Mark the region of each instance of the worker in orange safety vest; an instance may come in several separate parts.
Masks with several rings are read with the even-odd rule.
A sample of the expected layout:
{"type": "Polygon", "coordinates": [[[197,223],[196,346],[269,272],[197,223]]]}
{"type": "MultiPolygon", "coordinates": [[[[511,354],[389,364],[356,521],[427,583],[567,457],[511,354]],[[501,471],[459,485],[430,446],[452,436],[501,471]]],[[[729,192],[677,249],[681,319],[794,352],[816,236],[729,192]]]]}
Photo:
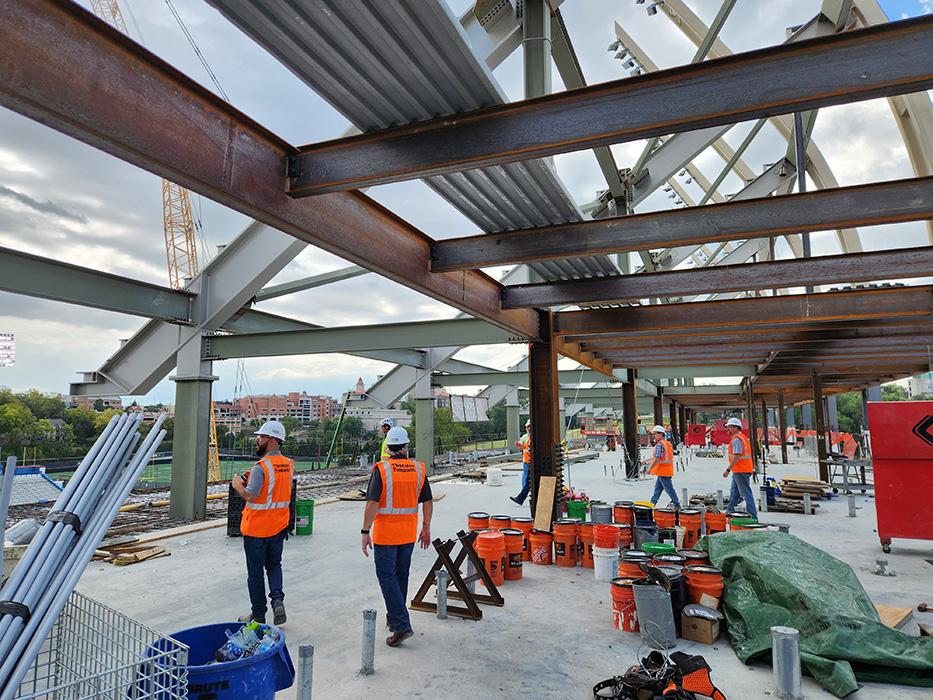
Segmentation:
{"type": "Polygon", "coordinates": [[[674,507],[681,508],[672,479],[674,472],[674,453],[672,444],[665,438],[666,432],[662,425],[655,425],[652,429],[651,437],[654,448],[653,458],[648,462],[648,473],[657,476],[651,503],[656,506],[663,490],[668,494],[674,507]]]}
{"type": "Polygon", "coordinates": [[[243,622],[257,621],[264,624],[267,607],[265,599],[265,577],[268,577],[270,601],[275,625],[285,624],[287,618],[284,605],[282,562],[283,542],[287,539],[294,470],[294,461],[281,454],[280,449],[287,433],[281,422],[272,420],[264,423],[256,433],[256,453],[261,459],[254,464],[246,481],[241,475],[234,476],[231,482],[232,487],[245,501],[240,527],[243,537],[247,568],[247,582],[252,611],[239,619],[243,622]]]}
{"type": "Polygon", "coordinates": [[[424,463],[408,459],[407,451],[409,440],[406,428],[396,426],[389,431],[386,438],[390,459],[381,461],[374,465],[367,490],[362,530],[362,551],[367,558],[372,547],[376,572],[387,610],[387,625],[391,634],[385,641],[388,646],[395,647],[413,635],[406,602],[411,558],[416,539],[424,550],[431,544],[430,526],[433,512],[433,498],[424,463]],[[418,531],[418,504],[422,504],[423,522],[419,535],[418,531]]]}
{"type": "Polygon", "coordinates": [[[729,463],[723,474],[724,479],[732,473],[732,480],[727,513],[735,510],[741,497],[745,499],[747,511],[751,517],[757,518],[757,512],[755,500],[750,483],[751,477],[755,470],[749,438],[741,432],[742,424],[740,419],[733,417],[726,422],[726,428],[730,435],[730,439],[728,449],[729,463]]]}
{"type": "Polygon", "coordinates": [[[531,448],[531,422],[529,418],[525,424],[526,431],[520,440],[514,444],[522,449],[523,470],[522,475],[522,487],[518,495],[509,498],[521,507],[530,493],[530,475],[532,455],[531,448]]]}

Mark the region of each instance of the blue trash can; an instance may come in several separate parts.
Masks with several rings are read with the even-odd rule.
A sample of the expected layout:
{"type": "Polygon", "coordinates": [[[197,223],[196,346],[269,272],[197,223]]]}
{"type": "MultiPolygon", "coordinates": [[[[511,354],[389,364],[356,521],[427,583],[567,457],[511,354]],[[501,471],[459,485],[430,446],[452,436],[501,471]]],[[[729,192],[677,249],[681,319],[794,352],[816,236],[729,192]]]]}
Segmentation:
{"type": "Polygon", "coordinates": [[[208,664],[214,660],[214,652],[227,641],[226,629],[232,632],[239,630],[243,623],[231,622],[190,628],[170,635],[174,639],[189,647],[188,668],[188,696],[190,700],[274,700],[275,693],[294,685],[295,670],[285,643],[284,632],[277,644],[265,652],[243,659],[229,662],[208,664]]]}

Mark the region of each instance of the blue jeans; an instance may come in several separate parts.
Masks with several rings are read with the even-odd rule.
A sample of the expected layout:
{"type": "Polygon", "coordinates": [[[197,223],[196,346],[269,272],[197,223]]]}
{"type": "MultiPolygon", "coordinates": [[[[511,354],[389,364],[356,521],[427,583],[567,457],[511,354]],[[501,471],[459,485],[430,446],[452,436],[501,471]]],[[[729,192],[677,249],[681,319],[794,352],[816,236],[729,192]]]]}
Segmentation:
{"type": "Polygon", "coordinates": [[[668,494],[674,506],[678,508],[680,507],[680,503],[673,485],[672,477],[667,477],[659,476],[656,480],[654,491],[651,501],[652,504],[656,505],[661,495],[662,490],[668,494]]]}
{"type": "Polygon", "coordinates": [[[757,512],[755,498],[750,483],[752,473],[737,473],[733,472],[730,495],[727,512],[735,511],[741,496],[746,501],[746,509],[751,517],[757,518],[757,512]]]}
{"type": "Polygon", "coordinates": [[[388,626],[393,633],[400,633],[412,630],[406,602],[411,559],[414,543],[399,545],[373,545],[376,573],[386,605],[388,626]]]}
{"type": "Polygon", "coordinates": [[[527,463],[523,463],[522,484],[521,492],[515,497],[519,502],[520,504],[524,503],[530,492],[530,478],[529,469],[530,465],[527,463]]]}
{"type": "Polygon", "coordinates": [[[268,576],[270,601],[274,604],[284,600],[282,568],[281,564],[285,531],[274,536],[263,538],[244,536],[243,538],[247,569],[247,581],[252,615],[263,618],[267,610],[265,595],[265,576],[268,576]]]}

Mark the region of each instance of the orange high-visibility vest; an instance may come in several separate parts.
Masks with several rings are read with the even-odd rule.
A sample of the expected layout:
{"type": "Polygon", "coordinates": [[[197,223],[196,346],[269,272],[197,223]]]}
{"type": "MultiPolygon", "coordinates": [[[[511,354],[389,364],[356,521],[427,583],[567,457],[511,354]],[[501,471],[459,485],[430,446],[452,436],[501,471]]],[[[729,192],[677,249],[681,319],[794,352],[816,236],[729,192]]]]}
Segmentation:
{"type": "Polygon", "coordinates": [[[523,462],[527,464],[531,464],[531,439],[530,435],[526,433],[521,440],[522,446],[523,462]]]}
{"type": "Polygon", "coordinates": [[[418,501],[426,476],[424,464],[410,459],[392,459],[375,464],[374,468],[379,470],[383,486],[376,517],[372,529],[372,542],[377,545],[399,545],[413,543],[417,539],[418,517],[418,501]]]}
{"type": "Polygon", "coordinates": [[[754,465],[751,456],[751,449],[749,439],[744,433],[738,431],[734,436],[730,437],[728,451],[730,462],[732,464],[733,452],[733,442],[737,437],[742,443],[742,452],[732,469],[733,473],[754,473],[754,465]]]}
{"type": "Polygon", "coordinates": [[[264,479],[258,498],[254,501],[245,503],[240,527],[242,535],[260,538],[277,535],[288,527],[290,512],[290,505],[294,464],[293,460],[279,454],[265,456],[255,464],[263,469],[264,479]]]}
{"type": "Polygon", "coordinates": [[[649,471],[653,475],[661,477],[670,477],[674,476],[673,448],[670,442],[663,438],[658,442],[663,448],[663,455],[661,459],[657,460],[649,471]]]}

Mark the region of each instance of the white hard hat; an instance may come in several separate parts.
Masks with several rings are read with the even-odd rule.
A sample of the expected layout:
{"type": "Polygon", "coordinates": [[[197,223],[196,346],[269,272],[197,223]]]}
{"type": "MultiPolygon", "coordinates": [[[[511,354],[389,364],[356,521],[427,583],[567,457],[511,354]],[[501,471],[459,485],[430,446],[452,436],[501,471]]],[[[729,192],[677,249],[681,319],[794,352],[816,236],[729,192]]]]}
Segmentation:
{"type": "Polygon", "coordinates": [[[387,427],[391,428],[393,427],[393,423],[391,419],[385,418],[380,422],[380,426],[383,427],[387,427]]]}
{"type": "Polygon", "coordinates": [[[666,432],[665,428],[661,425],[656,425],[652,428],[652,432],[655,432],[665,434],[666,432]]]}
{"type": "Polygon", "coordinates": [[[733,426],[737,427],[741,429],[742,428],[742,424],[741,420],[735,417],[727,419],[726,426],[733,426]]]}
{"type": "Polygon", "coordinates": [[[265,435],[277,439],[282,443],[286,438],[286,431],[282,423],[276,420],[272,420],[264,423],[259,430],[254,433],[256,435],[265,435]]]}
{"type": "Polygon", "coordinates": [[[409,442],[409,436],[407,430],[403,427],[398,426],[390,428],[386,438],[386,444],[394,446],[408,444],[409,442]]]}

